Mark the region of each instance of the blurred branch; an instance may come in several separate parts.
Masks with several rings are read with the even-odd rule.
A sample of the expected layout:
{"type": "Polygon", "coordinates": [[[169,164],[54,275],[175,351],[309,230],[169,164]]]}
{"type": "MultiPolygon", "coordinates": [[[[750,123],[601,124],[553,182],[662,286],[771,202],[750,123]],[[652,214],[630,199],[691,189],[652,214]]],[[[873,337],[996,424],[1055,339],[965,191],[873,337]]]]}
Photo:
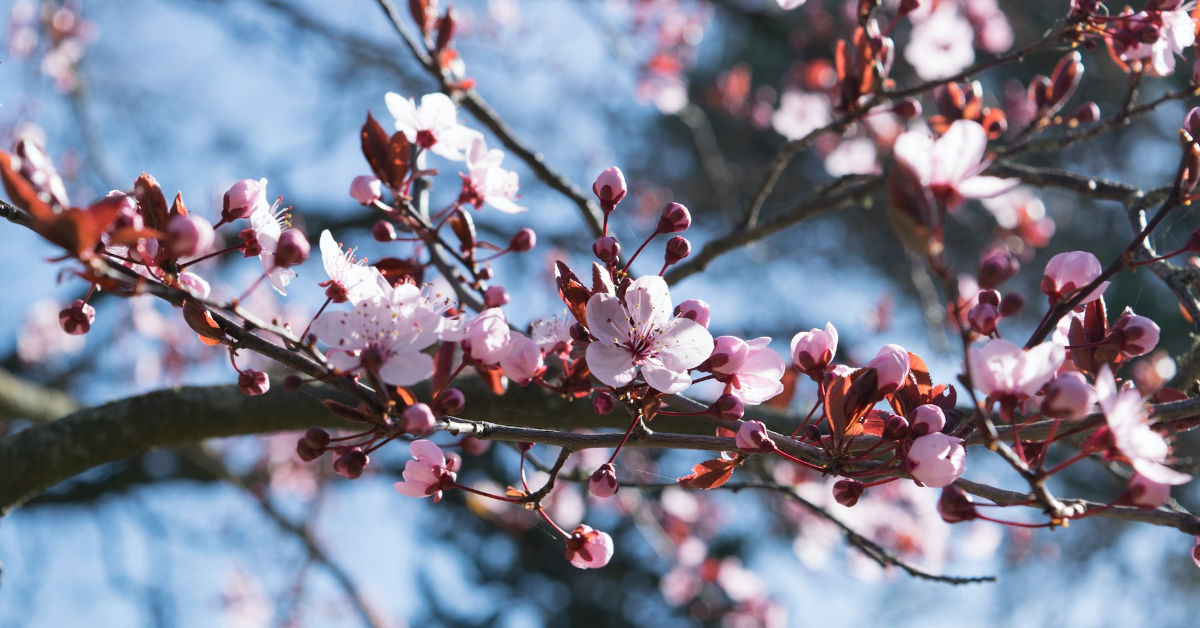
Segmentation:
{"type": "Polygon", "coordinates": [[[0,417],[11,418],[23,418],[36,422],[45,422],[60,418],[77,410],[78,406],[71,397],[56,390],[37,385],[16,376],[6,370],[0,369],[0,417]]]}

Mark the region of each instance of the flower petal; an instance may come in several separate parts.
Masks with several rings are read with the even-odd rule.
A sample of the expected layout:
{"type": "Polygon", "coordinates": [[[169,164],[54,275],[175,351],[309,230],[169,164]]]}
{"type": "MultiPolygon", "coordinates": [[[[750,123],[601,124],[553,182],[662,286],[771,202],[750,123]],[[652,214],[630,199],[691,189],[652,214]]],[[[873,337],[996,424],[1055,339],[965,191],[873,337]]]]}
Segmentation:
{"type": "MultiPolygon", "coordinates": [[[[586,359],[589,370],[603,383],[608,386],[619,387],[627,384],[634,378],[636,371],[632,354],[625,348],[613,342],[597,341],[588,345],[586,352],[586,359]]],[[[591,313],[589,306],[589,318],[591,313]]]]}
{"type": "Polygon", "coordinates": [[[677,318],[667,322],[662,333],[658,336],[656,343],[659,348],[659,358],[666,367],[672,370],[686,370],[698,366],[712,354],[714,347],[714,341],[710,332],[702,326],[689,319],[677,318]]]}

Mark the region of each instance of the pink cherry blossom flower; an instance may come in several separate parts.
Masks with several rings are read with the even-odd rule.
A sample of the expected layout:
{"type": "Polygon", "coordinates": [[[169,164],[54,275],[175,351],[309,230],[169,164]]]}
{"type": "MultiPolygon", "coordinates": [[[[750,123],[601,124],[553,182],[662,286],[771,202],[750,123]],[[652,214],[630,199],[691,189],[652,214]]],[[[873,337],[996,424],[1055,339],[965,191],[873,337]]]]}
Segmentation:
{"type": "Polygon", "coordinates": [[[704,301],[695,299],[689,299],[680,303],[676,308],[674,314],[675,316],[689,319],[694,321],[707,329],[710,319],[710,307],[708,303],[704,301]]]}
{"type": "Polygon", "coordinates": [[[940,488],[950,485],[960,477],[965,469],[965,449],[962,445],[962,439],[937,432],[922,436],[914,440],[907,454],[906,464],[913,478],[925,485],[940,488]]]}
{"type": "Polygon", "coordinates": [[[295,270],[276,264],[276,251],[286,222],[289,217],[286,208],[280,210],[277,203],[273,205],[258,204],[249,216],[251,227],[247,230],[252,233],[259,250],[258,256],[267,275],[267,279],[273,288],[282,295],[286,295],[286,287],[296,275],[295,270]]]}
{"type": "Polygon", "coordinates": [[[580,569],[599,568],[607,565],[614,553],[613,540],[608,533],[595,530],[584,524],[580,524],[572,532],[570,537],[566,542],[566,550],[565,555],[572,565],[580,569]]]}
{"type": "Polygon", "coordinates": [[[1020,182],[1016,179],[1005,179],[980,175],[992,162],[986,158],[987,134],[979,123],[968,120],[956,120],[937,141],[922,131],[909,131],[897,138],[893,151],[895,159],[903,163],[919,177],[922,185],[930,189],[935,197],[942,202],[949,211],[955,211],[969,198],[977,199],[994,197],[1012,189],[1020,182]]]}
{"type": "Polygon", "coordinates": [[[1156,509],[1163,505],[1170,496],[1170,485],[1153,481],[1139,474],[1135,473],[1131,479],[1126,490],[1126,494],[1133,505],[1146,509],[1156,509]]]}
{"type": "Polygon", "coordinates": [[[905,59],[911,64],[919,77],[924,80],[933,80],[947,78],[970,66],[975,61],[974,46],[975,32],[970,23],[951,2],[944,2],[927,17],[914,24],[911,35],[911,39],[904,52],[905,59]]]}
{"type": "Polygon", "coordinates": [[[904,348],[894,344],[888,344],[881,348],[875,357],[865,367],[875,369],[877,377],[877,385],[879,393],[886,394],[893,392],[903,386],[907,378],[910,367],[909,353],[904,348]]]}
{"type": "Polygon", "coordinates": [[[511,330],[508,325],[504,312],[498,308],[487,308],[468,324],[464,340],[466,353],[473,359],[485,365],[497,364],[502,358],[506,357],[511,348],[510,341],[511,330]]]}
{"type": "Polygon", "coordinates": [[[1066,350],[1062,345],[1052,342],[1044,342],[1027,351],[1005,339],[991,339],[981,347],[971,347],[969,354],[972,382],[975,388],[993,399],[1009,398],[1019,400],[1033,397],[1055,374],[1066,358],[1066,350]]]}
{"type": "Polygon", "coordinates": [[[449,97],[439,92],[422,96],[419,108],[412,99],[390,92],[384,96],[387,107],[396,120],[395,129],[402,132],[408,140],[447,159],[461,162],[464,158],[464,153],[481,134],[460,124],[457,117],[457,108],[449,97]]]}
{"type": "Polygon", "coordinates": [[[535,341],[522,334],[513,332],[505,356],[498,361],[505,375],[514,381],[523,384],[528,382],[544,368],[543,354],[535,341]]]}
{"type": "Polygon", "coordinates": [[[832,106],[828,97],[822,94],[809,93],[793,90],[784,93],[781,98],[779,109],[772,115],[771,122],[773,129],[790,141],[798,140],[829,123],[832,115],[832,106]]]}
{"type": "Polygon", "coordinates": [[[395,490],[403,495],[420,498],[430,496],[437,502],[442,498],[442,491],[453,487],[456,482],[456,473],[448,464],[445,456],[440,447],[431,441],[422,439],[413,441],[410,447],[410,452],[414,459],[406,463],[402,481],[394,483],[395,490]]]}
{"type": "Polygon", "coordinates": [[[570,329],[574,321],[568,312],[564,311],[547,318],[534,321],[531,326],[531,335],[533,340],[542,351],[546,353],[569,352],[573,342],[570,333],[570,329]]]}
{"type": "Polygon", "coordinates": [[[1170,11],[1156,11],[1152,17],[1146,10],[1128,16],[1128,22],[1141,25],[1151,23],[1162,24],[1157,30],[1159,37],[1150,43],[1134,42],[1120,52],[1120,58],[1125,61],[1147,60],[1150,73],[1159,76],[1169,76],[1175,72],[1175,56],[1182,56],[1195,42],[1195,23],[1190,14],[1191,6],[1184,5],[1170,11]]]}
{"type": "Polygon", "coordinates": [[[504,153],[497,149],[488,149],[483,136],[477,136],[472,143],[466,158],[469,174],[468,181],[463,184],[470,189],[469,199],[478,209],[485,203],[505,213],[523,213],[527,208],[516,204],[513,199],[518,196],[519,182],[517,173],[500,167],[504,153]]]}
{"type": "MultiPolygon", "coordinates": [[[[1072,251],[1058,254],[1052,257],[1047,264],[1041,284],[1041,291],[1048,296],[1050,305],[1070,297],[1078,290],[1082,289],[1098,277],[1102,271],[1100,262],[1095,255],[1085,251],[1072,251]]],[[[1080,303],[1088,303],[1100,297],[1110,284],[1104,281],[1080,303]]]]}
{"type": "Polygon", "coordinates": [[[768,347],[770,337],[761,337],[742,342],[745,350],[735,369],[730,370],[728,365],[713,369],[727,376],[717,378],[732,384],[730,392],[746,404],[756,405],[774,397],[783,391],[784,387],[781,381],[785,371],[784,361],[776,352],[768,347]]]}
{"type": "Polygon", "coordinates": [[[672,308],[668,286],[661,277],[654,275],[637,278],[627,289],[624,300],[602,293],[592,295],[588,302],[586,316],[590,332],[598,340],[587,346],[586,359],[591,372],[604,384],[615,387],[623,386],[634,380],[639,368],[648,385],[663,392],[676,393],[687,388],[692,381],[687,372],[702,363],[712,353],[714,342],[710,332],[694,321],[680,317],[672,317],[672,308]]]}
{"type": "Polygon", "coordinates": [[[354,250],[343,251],[332,235],[329,230],[323,230],[319,242],[324,268],[330,279],[320,285],[326,286],[326,295],[336,303],[348,302],[355,304],[371,298],[383,296],[392,289],[377,268],[368,266],[362,261],[355,258],[354,250]]]}
{"type": "Polygon", "coordinates": [[[794,365],[803,372],[813,377],[821,377],[825,368],[832,360],[837,351],[838,335],[836,328],[828,321],[824,330],[813,328],[806,332],[800,332],[794,335],[791,341],[791,358],[794,365]]]}
{"type": "Polygon", "coordinates": [[[267,201],[266,191],[267,179],[263,178],[259,180],[245,179],[233,184],[223,197],[222,222],[229,222],[241,218],[247,218],[256,212],[269,209],[271,204],[267,201]]]}
{"type": "Polygon", "coordinates": [[[422,294],[421,290],[411,284],[400,284],[388,296],[369,299],[356,304],[352,312],[329,312],[314,321],[311,328],[318,338],[329,346],[326,359],[341,372],[356,372],[362,369],[374,372],[386,383],[402,386],[414,384],[433,375],[433,359],[422,351],[438,340],[442,320],[441,311],[422,294]]]}
{"type": "Polygon", "coordinates": [[[1111,435],[1113,452],[1127,459],[1136,472],[1151,481],[1171,485],[1178,485],[1191,481],[1191,476],[1171,469],[1164,464],[1169,456],[1170,448],[1164,437],[1150,427],[1142,397],[1133,386],[1118,387],[1108,366],[1104,365],[1096,377],[1096,395],[1107,422],[1107,428],[1111,435]]]}

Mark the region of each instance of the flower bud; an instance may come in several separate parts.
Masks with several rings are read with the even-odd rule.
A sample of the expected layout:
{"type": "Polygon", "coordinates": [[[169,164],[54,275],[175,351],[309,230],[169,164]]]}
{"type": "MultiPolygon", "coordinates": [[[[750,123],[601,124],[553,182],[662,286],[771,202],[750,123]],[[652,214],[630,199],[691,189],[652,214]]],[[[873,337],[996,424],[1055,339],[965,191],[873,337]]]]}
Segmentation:
{"type": "Polygon", "coordinates": [[[1018,259],[1010,252],[1005,250],[993,250],[982,257],[977,277],[979,286],[984,289],[993,289],[1012,277],[1021,269],[1018,259]]]}
{"type": "Polygon", "coordinates": [[[833,495],[835,500],[844,507],[853,507],[858,501],[864,491],[864,486],[861,482],[851,479],[843,479],[836,482],[833,487],[833,495]]]}
{"type": "Polygon", "coordinates": [[[682,236],[674,236],[668,242],[666,246],[664,259],[666,267],[672,265],[689,256],[691,251],[690,242],[682,236]]]}
{"type": "Polygon", "coordinates": [[[710,307],[706,302],[695,299],[689,299],[682,302],[675,308],[674,313],[675,317],[691,319],[707,329],[710,319],[710,307]]]}
{"type": "Polygon", "coordinates": [[[455,452],[445,452],[446,464],[446,469],[451,472],[457,472],[462,466],[462,459],[460,455],[455,452]]]}
{"type": "Polygon", "coordinates": [[[1170,485],[1155,482],[1135,473],[1131,479],[1126,490],[1126,495],[1130,503],[1140,508],[1153,510],[1163,505],[1170,496],[1170,485]]]}
{"type": "Polygon", "coordinates": [[[604,236],[596,240],[592,247],[593,251],[597,258],[604,262],[608,263],[615,262],[620,253],[621,248],[617,238],[610,236],[604,236]]]}
{"type": "Polygon", "coordinates": [[[837,351],[838,335],[836,328],[828,322],[823,330],[814,328],[806,332],[800,332],[794,335],[791,341],[791,358],[794,365],[802,372],[815,379],[823,376],[826,368],[832,360],[837,351]]]}
{"type": "Polygon", "coordinates": [[[397,234],[395,228],[391,222],[386,220],[379,220],[372,226],[372,236],[375,241],[380,242],[391,242],[397,238],[397,234]]]}
{"type": "Polygon", "coordinates": [[[245,179],[234,184],[225,194],[223,199],[222,222],[229,222],[241,218],[247,218],[258,206],[267,206],[266,191],[266,179],[257,180],[245,179]]]}
{"type": "Polygon", "coordinates": [[[302,439],[311,449],[323,451],[328,445],[331,440],[329,433],[323,429],[318,427],[308,428],[302,439]]]}
{"type": "Polygon", "coordinates": [[[735,442],[739,450],[748,453],[771,451],[775,450],[775,445],[769,434],[767,429],[761,421],[744,421],[739,427],[736,433],[735,442]]]}
{"type": "Polygon", "coordinates": [[[310,245],[305,235],[299,230],[292,227],[281,232],[275,253],[275,261],[276,267],[287,267],[302,263],[309,258],[310,245]]]}
{"type": "Polygon", "coordinates": [[[460,389],[452,387],[448,387],[439,394],[435,402],[434,409],[436,414],[441,415],[458,413],[465,405],[465,396],[460,389]]]}
{"type": "Polygon", "coordinates": [[[594,193],[597,197],[605,214],[611,213],[617,205],[627,194],[627,185],[622,172],[617,166],[612,166],[598,175],[592,187],[594,193]]]}
{"type": "Polygon", "coordinates": [[[491,441],[478,438],[471,436],[467,436],[460,440],[460,446],[463,452],[470,455],[477,456],[484,454],[491,448],[491,441]]]}
{"type": "Polygon", "coordinates": [[[1079,124],[1089,124],[1095,122],[1100,119],[1101,113],[1099,106],[1092,100],[1081,105],[1069,118],[1079,124]]]}
{"type": "Polygon", "coordinates": [[[321,456],[324,452],[324,449],[319,450],[312,448],[307,442],[305,438],[299,438],[297,444],[296,449],[297,455],[303,462],[310,462],[321,456]]]}
{"type": "Polygon", "coordinates": [[[607,533],[595,530],[585,524],[580,524],[573,530],[569,539],[567,539],[565,555],[572,565],[580,569],[599,568],[608,564],[614,552],[612,537],[607,533]]]}
{"type": "Polygon", "coordinates": [[[892,106],[892,112],[898,116],[906,120],[911,120],[916,118],[922,114],[922,108],[920,102],[914,98],[905,98],[895,102],[892,106]]]}
{"type": "Polygon", "coordinates": [[[718,336],[714,341],[714,348],[713,352],[704,365],[711,372],[727,375],[735,374],[743,365],[749,353],[750,347],[745,341],[734,336],[718,336]]]}
{"type": "Polygon", "coordinates": [[[990,336],[995,331],[997,321],[999,318],[999,309],[994,305],[987,303],[980,302],[974,306],[968,311],[967,318],[971,328],[975,332],[985,336],[990,336]]]}
{"type": "Polygon", "coordinates": [[[601,391],[592,397],[593,410],[599,415],[607,415],[614,411],[617,405],[617,401],[614,395],[608,391],[601,391]]]}
{"type": "Polygon", "coordinates": [[[998,291],[994,290],[981,290],[977,297],[978,303],[999,307],[1001,302],[1001,297],[998,291]]]}
{"type": "Polygon", "coordinates": [[[691,218],[689,210],[681,204],[672,202],[665,205],[655,232],[663,234],[676,233],[686,230],[691,225],[691,218]]]}
{"type": "Polygon", "coordinates": [[[88,333],[96,315],[95,308],[81,299],[77,299],[59,312],[59,319],[60,327],[67,333],[73,335],[82,335],[88,333]]]}
{"type": "Polygon", "coordinates": [[[360,175],[353,179],[349,192],[350,196],[364,206],[369,205],[380,199],[382,195],[381,181],[377,177],[369,175],[360,175]]]}
{"type": "Polygon", "coordinates": [[[1002,317],[1010,317],[1015,315],[1021,311],[1025,304],[1025,298],[1020,292],[1010,292],[1003,295],[999,308],[999,311],[1002,317]]]}
{"type": "Polygon", "coordinates": [[[933,433],[939,433],[944,429],[946,422],[945,414],[940,407],[932,404],[924,404],[915,408],[912,412],[909,432],[909,436],[916,438],[933,433]]]}
{"type": "Polygon", "coordinates": [[[907,454],[906,467],[915,480],[932,487],[947,487],[960,477],[965,469],[965,450],[962,444],[962,439],[938,432],[924,435],[914,440],[907,454]]]}
{"type": "Polygon", "coordinates": [[[270,386],[269,378],[266,372],[251,369],[245,369],[239,373],[238,380],[238,388],[244,395],[251,396],[256,396],[264,394],[269,390],[270,386]]]}
{"type": "Polygon", "coordinates": [[[588,482],[588,489],[591,494],[599,498],[608,498],[615,494],[619,488],[619,483],[616,477],[614,465],[610,463],[606,463],[596,470],[591,476],[588,482]]]}
{"type": "Polygon", "coordinates": [[[431,432],[436,425],[436,418],[429,406],[423,403],[417,403],[407,407],[402,413],[403,423],[403,431],[416,436],[422,436],[431,432]]]}
{"type": "Polygon", "coordinates": [[[889,440],[900,440],[906,437],[909,432],[910,428],[909,422],[902,416],[892,414],[886,421],[882,433],[883,438],[889,440]]]}
{"type": "Polygon", "coordinates": [[[1082,374],[1075,371],[1060,373],[1049,385],[1041,405],[1041,412],[1047,416],[1058,419],[1075,420],[1081,419],[1089,414],[1094,404],[1094,391],[1082,374]]]}
{"type": "Polygon", "coordinates": [[[485,291],[484,298],[485,308],[490,308],[501,307],[509,302],[509,296],[506,290],[501,286],[490,286],[485,291]]]}
{"type": "Polygon", "coordinates": [[[590,336],[586,328],[581,324],[577,322],[571,324],[568,329],[571,340],[577,343],[585,343],[590,341],[590,336]]]}
{"type": "MultiPolygon", "coordinates": [[[[1055,255],[1047,264],[1040,287],[1042,292],[1047,295],[1051,305],[1076,291],[1081,289],[1101,275],[1102,267],[1095,255],[1085,251],[1072,251],[1055,255]]],[[[1089,296],[1089,300],[1093,295],[1098,297],[1101,290],[1098,290],[1089,296]]],[[[1106,283],[1100,287],[1106,287],[1106,283]]]]}
{"type": "Polygon", "coordinates": [[[707,412],[712,415],[720,419],[729,421],[741,419],[744,415],[744,403],[737,397],[730,394],[723,394],[708,408],[707,412]]]}
{"type": "Polygon", "coordinates": [[[1200,107],[1192,107],[1185,116],[1182,128],[1186,131],[1195,139],[1200,139],[1200,107]]]}
{"type": "Polygon", "coordinates": [[[866,367],[875,369],[877,375],[878,389],[879,394],[886,395],[899,389],[906,381],[910,366],[908,353],[904,348],[894,344],[888,344],[880,349],[875,358],[868,363],[866,367]]]}
{"type": "Polygon", "coordinates": [[[304,380],[296,374],[290,374],[284,377],[282,384],[284,390],[293,391],[297,390],[303,386],[304,380]]]}
{"type": "Polygon", "coordinates": [[[1157,345],[1160,337],[1160,327],[1149,318],[1135,314],[1128,306],[1113,324],[1108,337],[1108,342],[1112,345],[1126,357],[1135,357],[1147,354],[1157,345]]]}
{"type": "Polygon", "coordinates": [[[203,218],[195,215],[181,215],[177,214],[170,219],[168,223],[165,241],[167,254],[174,258],[191,257],[206,252],[211,248],[214,238],[214,232],[211,223],[203,218]]]}
{"type": "Polygon", "coordinates": [[[957,523],[976,519],[978,515],[971,498],[961,489],[955,486],[946,486],[943,490],[938,502],[937,509],[943,520],[949,523],[957,523]]]}
{"type": "Polygon", "coordinates": [[[335,459],[333,467],[335,472],[349,479],[355,479],[361,476],[366,467],[369,463],[369,456],[363,452],[360,448],[355,447],[335,459]]]}
{"type": "Polygon", "coordinates": [[[536,232],[530,228],[523,228],[512,237],[509,244],[509,249],[515,252],[524,252],[530,250],[536,246],[536,232]]]}

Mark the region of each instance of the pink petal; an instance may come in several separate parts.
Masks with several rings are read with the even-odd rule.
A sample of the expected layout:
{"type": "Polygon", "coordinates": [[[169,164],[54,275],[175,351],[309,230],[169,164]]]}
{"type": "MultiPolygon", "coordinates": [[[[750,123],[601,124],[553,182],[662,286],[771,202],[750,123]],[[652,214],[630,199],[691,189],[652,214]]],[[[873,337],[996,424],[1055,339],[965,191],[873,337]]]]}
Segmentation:
{"type": "Polygon", "coordinates": [[[432,376],[434,363],[432,357],[426,354],[418,352],[401,352],[393,355],[380,366],[379,376],[387,383],[398,386],[406,386],[418,383],[432,376]]]}
{"type": "Polygon", "coordinates": [[[955,187],[963,197],[976,199],[985,198],[991,198],[1012,190],[1019,185],[1020,179],[1005,179],[988,176],[976,176],[959,182],[955,187]]]}
{"type": "Polygon", "coordinates": [[[712,354],[714,347],[714,341],[710,332],[693,320],[680,318],[666,323],[663,333],[658,336],[656,343],[659,348],[659,358],[666,367],[672,370],[686,370],[698,366],[712,354]]]}
{"type": "Polygon", "coordinates": [[[930,183],[947,183],[955,185],[977,170],[986,152],[987,136],[981,125],[973,121],[959,120],[954,122],[944,134],[934,143],[933,156],[934,172],[932,173],[930,183]]]}
{"type": "Polygon", "coordinates": [[[1192,476],[1174,470],[1159,463],[1148,460],[1133,458],[1131,463],[1136,472],[1149,480],[1162,484],[1175,485],[1179,485],[1187,483],[1192,480],[1192,476]]]}
{"type": "Polygon", "coordinates": [[[589,299],[586,310],[586,317],[589,330],[599,344],[608,344],[614,342],[627,342],[630,336],[631,328],[625,308],[615,296],[599,293],[592,295],[589,299]]]}
{"type": "MultiPolygon", "coordinates": [[[[442,449],[432,441],[425,439],[422,439],[411,442],[410,446],[410,454],[418,461],[434,466],[445,466],[446,462],[442,449]]],[[[406,471],[409,469],[406,464],[406,471]]]]}
{"type": "Polygon", "coordinates": [[[625,297],[626,308],[634,326],[640,335],[646,335],[650,329],[663,325],[672,317],[673,309],[667,284],[661,276],[649,275],[634,280],[627,290],[625,297]]]}
{"type": "MultiPolygon", "coordinates": [[[[586,351],[586,360],[589,370],[603,383],[609,386],[619,387],[629,383],[634,378],[636,371],[632,354],[625,348],[612,342],[600,340],[589,344],[586,351]]],[[[591,314],[591,308],[589,307],[589,319],[591,314]]]]}
{"type": "Polygon", "coordinates": [[[681,392],[691,385],[691,378],[686,371],[678,371],[669,369],[661,364],[648,361],[642,365],[642,374],[648,384],[653,388],[662,392],[670,394],[681,392]]]}

